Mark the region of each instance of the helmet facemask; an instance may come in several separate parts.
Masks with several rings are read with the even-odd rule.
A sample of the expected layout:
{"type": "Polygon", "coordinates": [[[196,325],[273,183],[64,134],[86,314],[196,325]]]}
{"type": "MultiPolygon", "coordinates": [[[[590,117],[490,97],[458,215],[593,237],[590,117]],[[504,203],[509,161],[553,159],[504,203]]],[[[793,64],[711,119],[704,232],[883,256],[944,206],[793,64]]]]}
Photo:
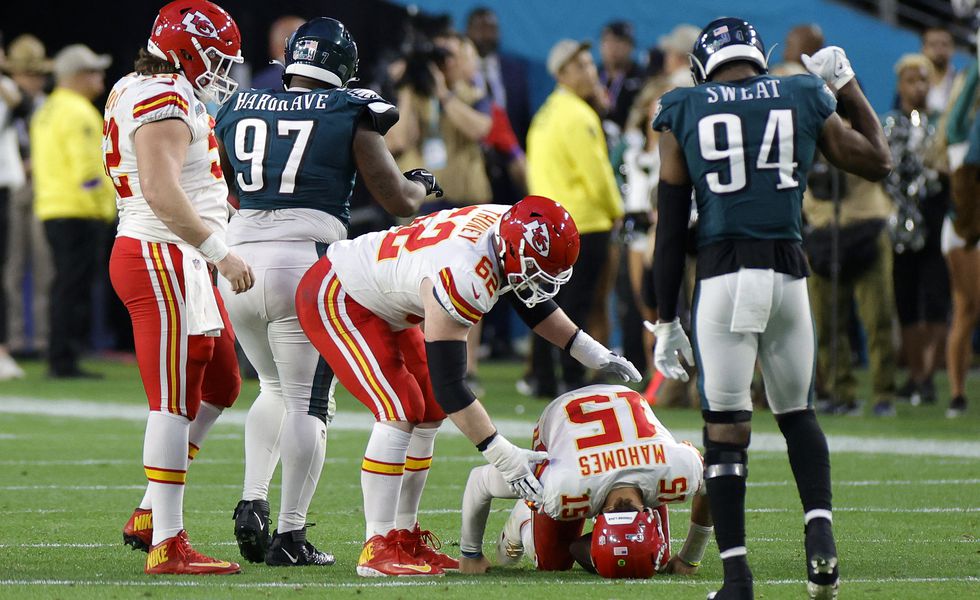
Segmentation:
{"type": "MultiPolygon", "coordinates": [[[[573,271],[571,267],[554,276],[541,269],[535,259],[524,255],[526,242],[522,239],[519,243],[517,255],[518,254],[521,271],[506,273],[507,284],[506,289],[501,291],[512,290],[519,300],[529,308],[553,298],[558,292],[561,286],[569,281],[573,271]]],[[[506,249],[506,244],[501,245],[506,249]]]]}
{"type": "Polygon", "coordinates": [[[223,105],[240,86],[230,75],[232,65],[243,62],[242,56],[232,56],[224,53],[213,46],[203,48],[196,38],[191,41],[201,57],[204,67],[203,72],[195,78],[194,83],[195,90],[199,92],[199,97],[204,101],[212,101],[219,105],[223,105]]]}

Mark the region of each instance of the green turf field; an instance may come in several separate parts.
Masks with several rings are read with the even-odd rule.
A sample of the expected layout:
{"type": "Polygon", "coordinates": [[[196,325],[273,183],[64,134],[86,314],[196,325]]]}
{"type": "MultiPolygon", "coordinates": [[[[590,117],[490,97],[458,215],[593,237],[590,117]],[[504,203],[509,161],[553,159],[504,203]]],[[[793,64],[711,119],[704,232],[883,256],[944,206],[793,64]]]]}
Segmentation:
{"type": "MultiPolygon", "coordinates": [[[[537,600],[577,598],[644,598],[701,599],[720,584],[721,570],[715,547],[710,545],[700,574],[693,577],[658,576],[646,582],[607,582],[578,570],[560,574],[536,573],[528,562],[518,568],[497,569],[482,577],[450,575],[432,580],[364,581],[353,572],[363,535],[358,466],[371,421],[366,411],[344,394],[338,401],[339,416],[329,435],[327,463],[310,513],[310,539],[339,558],[336,567],[286,569],[244,564],[242,575],[223,578],[151,578],[142,573],[144,555],[121,544],[121,527],[144,492],[141,451],[145,402],[134,366],[92,362],[86,366],[107,374],[106,380],[63,383],[44,380],[40,365],[28,364],[28,380],[0,383],[0,598],[199,598],[296,597],[477,598],[510,596],[537,600]]],[[[842,599],[980,599],[980,406],[955,422],[946,420],[941,406],[899,406],[898,418],[822,417],[832,448],[836,529],[842,564],[842,599]]],[[[747,503],[748,545],[759,599],[804,598],[801,510],[777,429],[768,413],[756,416],[747,503]]],[[[241,423],[258,386],[246,381],[239,404],[222,417],[190,470],[185,504],[187,529],[196,548],[222,559],[237,560],[230,516],[241,491],[243,444],[241,423]]],[[[439,440],[421,515],[422,525],[440,535],[452,555],[458,538],[460,499],[468,470],[482,462],[480,455],[447,425],[439,440]]],[[[482,369],[488,407],[511,440],[528,443],[532,423],[545,403],[518,396],[513,385],[519,366],[489,364],[482,369]]],[[[699,442],[700,415],[694,410],[657,410],[658,418],[679,436],[699,442]]],[[[488,539],[498,533],[511,504],[499,500],[488,528],[488,539]]],[[[684,509],[672,511],[673,538],[683,539],[689,514],[684,509]]],[[[980,383],[972,383],[969,396],[980,399],[980,383]]],[[[278,507],[278,490],[273,490],[272,507],[278,507]]]]}

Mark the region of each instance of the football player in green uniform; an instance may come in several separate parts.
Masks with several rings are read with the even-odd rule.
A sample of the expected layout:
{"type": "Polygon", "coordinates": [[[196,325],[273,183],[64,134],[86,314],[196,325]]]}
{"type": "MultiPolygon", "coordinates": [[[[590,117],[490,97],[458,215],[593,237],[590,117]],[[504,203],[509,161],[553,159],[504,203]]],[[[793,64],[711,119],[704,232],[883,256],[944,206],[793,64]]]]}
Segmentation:
{"type": "Polygon", "coordinates": [[[660,322],[647,325],[656,334],[655,365],[666,377],[688,379],[678,354],[689,363],[697,356],[705,431],[705,479],[724,572],[722,589],[708,596],[717,600],[753,598],[752,576],[746,557],[744,506],[752,408],[749,389],[757,358],[761,363],[770,407],[785,438],[804,513],[808,585],[810,598],[836,599],[840,583],[833,534],[829,450],[813,410],[814,336],[805,279],[809,272],[801,244],[801,201],[815,149],[819,148],[837,167],[876,181],[890,171],[890,152],[877,118],[861,90],[842,48],[828,47],[802,59],[812,74],[776,78],[767,74],[768,57],[760,35],[750,23],[738,18],[721,18],[705,26],[692,51],[692,70],[697,86],[670,91],[662,99],[652,126],[662,132],[657,235],[655,244],[654,279],[660,322]],[[697,283],[692,311],[693,349],[678,320],[677,300],[684,268],[684,252],[693,191],[698,213],[697,283]],[[835,112],[838,105],[851,121],[849,128],[835,112]]]}

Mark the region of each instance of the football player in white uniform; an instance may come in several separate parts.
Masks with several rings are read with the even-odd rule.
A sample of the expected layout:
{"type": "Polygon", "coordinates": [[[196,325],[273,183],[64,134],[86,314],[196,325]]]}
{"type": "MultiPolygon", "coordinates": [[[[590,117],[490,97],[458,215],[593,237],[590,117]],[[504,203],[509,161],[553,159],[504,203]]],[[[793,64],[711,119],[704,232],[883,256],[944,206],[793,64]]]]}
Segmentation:
{"type": "Polygon", "coordinates": [[[235,536],[244,559],[279,566],[331,565],[335,557],[317,550],[306,538],[306,516],[321,474],[327,442],[327,424],[332,414],[332,373],[299,325],[295,307],[296,286],[307,270],[324,252],[327,245],[347,237],[351,194],[357,174],[364,178],[367,188],[383,207],[402,218],[414,215],[426,194],[440,192],[431,173],[419,170],[401,174],[382,137],[398,118],[397,109],[370,90],[346,87],[358,68],[357,47],[348,29],[336,19],[317,17],[299,27],[286,42],[283,89],[240,90],[218,111],[216,128],[230,185],[238,190],[239,210],[229,224],[228,245],[251,265],[256,275],[255,290],[237,296],[227,284],[220,287],[242,347],[259,376],[260,394],[250,408],[245,428],[245,480],[242,498],[235,510],[235,536]],[[282,464],[282,492],[276,532],[270,537],[268,492],[270,480],[280,456],[282,464]]]}
{"type": "Polygon", "coordinates": [[[137,58],[135,71],[119,80],[111,90],[105,110],[104,141],[105,167],[116,188],[120,224],[110,260],[111,283],[131,315],[140,373],[150,406],[143,450],[143,464],[148,483],[146,497],[124,528],[124,541],[148,552],[145,569],[148,574],[237,574],[240,565],[203,556],[191,547],[183,527],[182,508],[187,465],[222,409],[232,404],[241,389],[233,333],[209,271],[211,263],[237,293],[252,287],[252,274],[246,262],[228,250],[223,239],[228,217],[227,188],[222,176],[211,117],[206,112],[205,101],[224,102],[237,85],[227,76],[231,64],[241,61],[239,29],[227,11],[206,0],[177,0],[161,8],[145,50],[137,58]]]}
{"type": "Polygon", "coordinates": [[[442,211],[417,219],[408,225],[332,244],[325,255],[306,273],[297,290],[297,310],[302,327],[343,385],[375,414],[377,420],[362,463],[362,482],[367,538],[357,569],[361,576],[436,575],[458,567],[458,562],[423,543],[429,536],[417,524],[418,505],[431,461],[436,431],[446,414],[524,498],[540,502],[540,485],[529,468],[529,461],[544,456],[515,446],[498,434],[482,405],[465,384],[467,332],[507,292],[524,321],[540,336],[563,348],[589,368],[608,370],[627,380],[639,380],[636,369],[576,327],[551,299],[567,279],[578,254],[578,232],[569,214],[552,199],[530,196],[512,206],[482,205],[442,211]],[[424,321],[424,335],[417,325],[424,321]]]}
{"type": "MultiPolygon", "coordinates": [[[[535,513],[524,500],[518,500],[497,542],[497,557],[500,564],[514,563],[525,553],[533,557],[538,570],[568,570],[576,559],[586,568],[608,578],[647,578],[655,571],[690,574],[696,572],[712,532],[709,507],[705,496],[702,455],[689,442],[677,442],[638,393],[620,385],[592,385],[563,394],[545,408],[535,428],[533,449],[547,453],[548,459],[537,466],[536,473],[544,489],[535,513]],[[684,548],[671,557],[667,505],[692,501],[691,522],[684,548]],[[596,518],[593,534],[581,535],[586,518],[596,518]]],[[[482,552],[484,533],[493,498],[517,498],[499,472],[487,465],[472,470],[464,494],[460,543],[462,572],[484,573],[490,564],[482,552]]]]}

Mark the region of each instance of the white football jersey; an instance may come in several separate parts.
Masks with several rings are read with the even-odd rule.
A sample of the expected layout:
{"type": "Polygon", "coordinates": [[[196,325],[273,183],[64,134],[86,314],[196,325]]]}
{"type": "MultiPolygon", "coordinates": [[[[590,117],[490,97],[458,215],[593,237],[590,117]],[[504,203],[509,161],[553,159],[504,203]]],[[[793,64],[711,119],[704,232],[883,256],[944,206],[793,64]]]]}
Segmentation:
{"type": "Polygon", "coordinates": [[[148,241],[178,243],[183,241],[155,216],[143,197],[138,174],[134,138],[137,129],[144,124],[165,119],[179,119],[187,125],[191,133],[191,140],[180,177],[181,186],[198,214],[211,229],[224,235],[229,215],[228,190],[221,171],[217,140],[212,131],[214,122],[203,103],[195,96],[192,84],[181,74],[166,74],[147,76],[131,73],[118,81],[112,88],[105,107],[103,147],[106,171],[113,180],[116,190],[119,224],[117,235],[148,241]]]}
{"type": "Polygon", "coordinates": [[[450,316],[465,326],[476,324],[500,297],[500,271],[493,247],[493,234],[501,217],[510,207],[502,205],[476,205],[457,209],[444,210],[418,218],[408,225],[363,235],[351,240],[336,242],[329,246],[327,255],[345,291],[357,302],[397,328],[406,328],[422,322],[424,311],[419,287],[426,277],[432,281],[437,299],[450,316]]]}
{"type": "Polygon", "coordinates": [[[572,520],[594,516],[599,513],[609,492],[620,487],[638,487],[642,492],[644,506],[651,507],[688,501],[694,494],[704,494],[703,461],[699,451],[688,442],[678,442],[656,417],[645,399],[639,393],[619,385],[592,385],[565,394],[548,404],[538,422],[532,447],[548,451],[549,458],[537,472],[544,489],[544,512],[557,520],[572,520]]]}

